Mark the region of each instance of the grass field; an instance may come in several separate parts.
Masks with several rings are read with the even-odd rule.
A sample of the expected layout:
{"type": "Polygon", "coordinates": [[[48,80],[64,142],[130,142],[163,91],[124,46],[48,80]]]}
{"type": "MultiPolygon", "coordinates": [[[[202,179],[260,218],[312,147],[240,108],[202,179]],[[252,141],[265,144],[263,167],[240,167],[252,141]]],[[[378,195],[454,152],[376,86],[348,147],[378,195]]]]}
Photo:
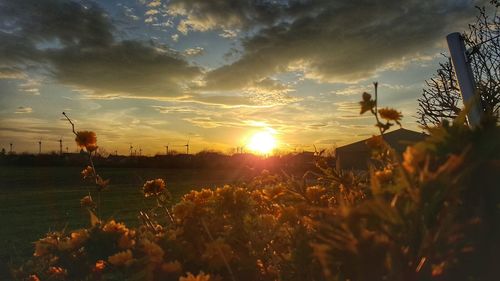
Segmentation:
{"type": "MultiPolygon", "coordinates": [[[[8,167],[2,166],[0,170],[0,217],[2,224],[0,231],[0,279],[7,274],[7,264],[12,263],[18,263],[31,255],[33,250],[32,243],[46,233],[53,230],[74,229],[88,225],[88,213],[80,207],[79,200],[87,194],[87,189],[95,190],[93,186],[83,181],[80,176],[81,167],[8,167]]],[[[206,171],[200,170],[131,169],[121,168],[97,168],[99,174],[104,178],[111,180],[110,187],[101,194],[101,217],[105,219],[113,218],[119,221],[123,221],[130,225],[137,225],[137,214],[139,210],[146,209],[151,202],[144,199],[141,192],[141,187],[146,180],[157,178],[164,178],[175,202],[186,192],[192,189],[197,189],[222,185],[228,183],[235,183],[245,179],[244,173],[240,171],[233,171],[214,170],[206,171]]]]}

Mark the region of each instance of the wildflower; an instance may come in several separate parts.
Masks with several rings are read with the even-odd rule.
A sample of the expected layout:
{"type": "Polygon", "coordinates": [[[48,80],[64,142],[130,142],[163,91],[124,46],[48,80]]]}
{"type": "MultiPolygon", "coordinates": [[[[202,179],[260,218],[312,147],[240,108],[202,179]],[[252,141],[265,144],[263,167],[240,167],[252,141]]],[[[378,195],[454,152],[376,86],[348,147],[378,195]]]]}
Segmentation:
{"type": "Polygon", "coordinates": [[[161,267],[162,270],[167,273],[171,273],[180,272],[182,269],[182,265],[177,261],[173,261],[175,262],[171,262],[163,263],[161,267]]]}
{"type": "Polygon", "coordinates": [[[28,281],[40,281],[40,280],[37,275],[30,275],[27,280],[28,281]]]}
{"type": "Polygon", "coordinates": [[[375,172],[375,176],[379,182],[384,183],[392,181],[393,173],[392,169],[386,168],[384,168],[384,170],[375,172]]]}
{"type": "Polygon", "coordinates": [[[85,179],[89,178],[94,176],[94,170],[91,166],[87,166],[84,170],[81,171],[82,178],[85,179]]]}
{"type": "Polygon", "coordinates": [[[69,237],[64,237],[66,238],[59,239],[57,243],[57,249],[60,251],[68,251],[73,249],[73,245],[71,242],[69,237]]]}
{"type": "Polygon", "coordinates": [[[132,264],[133,260],[132,252],[130,250],[126,250],[115,254],[109,257],[108,258],[108,262],[113,265],[116,266],[128,266],[132,264]]]}
{"type": "Polygon", "coordinates": [[[149,258],[150,261],[154,263],[161,263],[163,259],[164,252],[162,248],[158,245],[157,244],[146,239],[145,239],[141,241],[142,247],[142,248],[146,254],[149,258]]]}
{"type": "Polygon", "coordinates": [[[66,270],[60,267],[56,267],[52,266],[48,268],[48,274],[55,277],[62,276],[66,274],[66,270]]]}
{"type": "Polygon", "coordinates": [[[433,277],[439,276],[443,274],[446,266],[446,263],[444,262],[442,262],[436,265],[432,265],[432,273],[431,273],[433,277]]]}
{"type": "Polygon", "coordinates": [[[89,152],[93,151],[97,149],[97,144],[96,146],[97,138],[95,132],[89,131],[77,131],[75,140],[78,146],[84,148],[86,148],[89,152]]]}
{"type": "Polygon", "coordinates": [[[131,248],[135,245],[135,241],[133,238],[134,234],[135,236],[135,231],[131,230],[121,236],[118,241],[118,247],[122,249],[127,249],[131,248]]]}
{"type": "Polygon", "coordinates": [[[84,197],[80,200],[80,205],[83,207],[87,207],[89,208],[94,207],[95,204],[94,203],[91,196],[89,195],[88,195],[84,197]]]}
{"type": "Polygon", "coordinates": [[[105,232],[112,233],[114,232],[115,233],[125,234],[129,232],[129,229],[122,223],[118,223],[114,220],[110,220],[110,221],[106,223],[103,227],[103,231],[105,232]]]}
{"type": "Polygon", "coordinates": [[[376,104],[376,103],[372,98],[371,100],[371,95],[365,92],[362,95],[362,99],[363,99],[359,104],[361,105],[361,109],[360,114],[362,114],[366,112],[367,111],[372,111],[376,104]]]}
{"type": "Polygon", "coordinates": [[[71,238],[70,242],[74,248],[80,247],[88,238],[89,236],[87,230],[83,229],[82,230],[78,230],[74,232],[72,232],[70,236],[71,238]]]}
{"type": "Polygon", "coordinates": [[[188,272],[186,276],[186,277],[181,276],[179,279],[179,281],[210,281],[210,275],[202,272],[201,271],[198,275],[194,276],[192,273],[188,272]]]}
{"type": "Polygon", "coordinates": [[[425,154],[414,146],[408,146],[404,153],[403,154],[403,161],[402,166],[410,173],[415,173],[417,169],[420,165],[425,159],[425,154]]]}
{"type": "Polygon", "coordinates": [[[382,118],[389,121],[394,121],[398,124],[400,124],[399,122],[402,118],[403,117],[402,114],[394,109],[390,108],[381,108],[383,109],[379,109],[378,112],[381,118],[382,118]]]}
{"type": "Polygon", "coordinates": [[[51,252],[49,251],[53,249],[54,249],[57,244],[57,240],[52,236],[48,236],[35,242],[35,251],[33,255],[37,257],[43,256],[51,252]]]}
{"type": "Polygon", "coordinates": [[[310,201],[313,203],[320,203],[323,195],[325,195],[326,191],[327,190],[323,187],[319,186],[310,186],[306,188],[305,197],[310,201]]]}
{"type": "Polygon", "coordinates": [[[94,266],[93,271],[96,272],[102,272],[105,268],[106,264],[105,266],[105,261],[103,260],[97,260],[94,266]]]}
{"type": "Polygon", "coordinates": [[[146,182],[143,187],[144,197],[148,197],[161,194],[165,189],[166,187],[165,183],[163,179],[154,179],[156,180],[151,180],[146,182]]]}
{"type": "Polygon", "coordinates": [[[208,262],[212,267],[219,268],[225,265],[225,261],[230,262],[234,258],[235,254],[230,245],[224,242],[222,238],[216,240],[205,244],[205,251],[201,257],[208,262]]]}

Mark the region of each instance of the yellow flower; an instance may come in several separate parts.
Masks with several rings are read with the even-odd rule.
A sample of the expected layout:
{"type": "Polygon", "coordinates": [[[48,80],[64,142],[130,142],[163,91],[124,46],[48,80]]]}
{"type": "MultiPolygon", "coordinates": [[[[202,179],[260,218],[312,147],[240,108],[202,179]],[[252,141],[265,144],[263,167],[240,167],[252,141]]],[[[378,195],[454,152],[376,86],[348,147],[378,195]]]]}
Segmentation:
{"type": "Polygon", "coordinates": [[[310,186],[306,188],[305,197],[310,201],[313,203],[321,203],[322,199],[325,199],[325,197],[322,197],[326,194],[326,190],[324,187],[318,186],[310,186]]]}
{"type": "Polygon", "coordinates": [[[188,272],[186,276],[186,277],[181,276],[179,279],[179,281],[210,281],[210,275],[206,274],[205,274],[202,272],[201,271],[198,275],[194,276],[192,273],[188,272]]]}
{"type": "Polygon", "coordinates": [[[154,179],[156,180],[151,180],[146,182],[143,187],[144,197],[148,197],[161,194],[165,189],[166,187],[165,183],[163,179],[154,179]]]}
{"type": "Polygon", "coordinates": [[[75,140],[78,146],[84,148],[86,148],[89,152],[93,151],[98,148],[97,147],[96,142],[97,142],[97,138],[95,132],[89,131],[77,131],[75,140]]]}
{"type": "Polygon", "coordinates": [[[173,261],[175,262],[171,262],[163,263],[161,267],[162,270],[167,273],[173,273],[180,272],[182,269],[182,265],[177,261],[173,261]]]}
{"type": "Polygon", "coordinates": [[[37,257],[43,256],[50,253],[50,250],[54,249],[56,247],[57,243],[57,239],[51,236],[48,236],[35,242],[35,251],[33,255],[37,257]]]}
{"type": "Polygon", "coordinates": [[[78,230],[74,232],[72,232],[70,236],[71,238],[70,242],[74,248],[80,247],[88,238],[88,232],[84,229],[80,230],[78,230]]]}
{"type": "Polygon", "coordinates": [[[135,241],[133,238],[135,231],[132,230],[127,233],[122,235],[119,239],[118,242],[118,247],[122,249],[127,249],[131,248],[135,245],[135,241]]]}
{"type": "Polygon", "coordinates": [[[123,223],[118,223],[114,220],[110,220],[110,221],[106,223],[103,227],[103,231],[106,232],[111,233],[113,232],[122,234],[126,234],[130,231],[129,230],[123,223]]]}
{"type": "Polygon", "coordinates": [[[105,262],[104,260],[97,260],[93,269],[94,272],[102,272],[105,268],[106,267],[105,262]]]}
{"type": "Polygon", "coordinates": [[[381,108],[383,109],[379,109],[378,112],[381,118],[391,121],[394,121],[398,123],[399,125],[399,122],[403,116],[402,116],[401,112],[399,112],[391,108],[381,108]]]}
{"type": "Polygon", "coordinates": [[[408,172],[412,174],[416,172],[417,168],[419,168],[421,164],[425,159],[425,153],[424,153],[415,147],[413,146],[408,146],[404,153],[403,154],[403,161],[402,165],[408,172]]]}
{"type": "Polygon", "coordinates": [[[90,207],[88,208],[94,207],[94,203],[91,196],[89,195],[88,195],[84,197],[80,200],[80,205],[83,207],[90,207]]]}
{"type": "Polygon", "coordinates": [[[116,266],[128,266],[132,264],[133,260],[133,256],[131,251],[130,250],[126,250],[115,254],[109,257],[108,258],[108,262],[113,265],[116,266]]]}
{"type": "Polygon", "coordinates": [[[40,280],[37,275],[30,275],[27,280],[28,281],[40,281],[40,280]]]}
{"type": "Polygon", "coordinates": [[[48,274],[52,276],[62,276],[66,274],[66,270],[60,267],[56,267],[52,266],[48,268],[48,274]]]}
{"type": "Polygon", "coordinates": [[[163,250],[159,245],[146,239],[145,239],[141,241],[142,247],[143,250],[149,258],[150,261],[154,263],[161,263],[163,260],[164,251],[163,250]]]}
{"type": "Polygon", "coordinates": [[[81,176],[82,174],[83,179],[86,179],[94,176],[94,171],[92,167],[91,166],[87,166],[84,170],[81,171],[81,176]]]}
{"type": "Polygon", "coordinates": [[[230,245],[224,242],[222,238],[220,238],[211,242],[205,243],[205,251],[201,257],[211,266],[216,268],[220,268],[224,266],[226,262],[230,262],[234,258],[235,254],[230,245]]]}
{"type": "Polygon", "coordinates": [[[384,170],[375,172],[375,176],[379,182],[384,183],[389,182],[391,181],[393,176],[393,172],[392,170],[388,168],[384,168],[384,170]]]}

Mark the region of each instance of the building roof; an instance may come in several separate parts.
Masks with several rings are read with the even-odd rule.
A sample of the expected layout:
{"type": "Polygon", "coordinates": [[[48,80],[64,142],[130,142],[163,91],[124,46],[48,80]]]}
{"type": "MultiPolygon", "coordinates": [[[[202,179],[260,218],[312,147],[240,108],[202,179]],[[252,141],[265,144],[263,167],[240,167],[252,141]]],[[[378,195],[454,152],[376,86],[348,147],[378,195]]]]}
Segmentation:
{"type": "MultiPolygon", "coordinates": [[[[354,169],[365,170],[369,161],[371,156],[370,149],[365,142],[369,139],[365,139],[344,146],[338,147],[335,152],[337,160],[336,164],[338,169],[354,169]]],[[[405,150],[407,146],[423,140],[424,140],[427,134],[401,128],[385,133],[384,134],[384,139],[397,153],[402,154],[405,150]]]]}
{"type": "MultiPolygon", "coordinates": [[[[392,146],[396,151],[401,152],[405,150],[408,145],[424,140],[426,134],[402,128],[385,133],[384,134],[384,138],[388,144],[392,146]]],[[[365,151],[369,150],[368,145],[367,147],[366,142],[369,138],[339,147],[335,150],[344,152],[353,151],[365,151]]]]}

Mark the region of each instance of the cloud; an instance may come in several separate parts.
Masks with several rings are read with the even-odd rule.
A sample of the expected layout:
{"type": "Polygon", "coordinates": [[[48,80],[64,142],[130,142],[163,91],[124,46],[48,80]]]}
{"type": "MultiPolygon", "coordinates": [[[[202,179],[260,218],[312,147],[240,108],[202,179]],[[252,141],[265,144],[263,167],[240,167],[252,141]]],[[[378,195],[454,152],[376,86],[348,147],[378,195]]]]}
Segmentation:
{"type": "Polygon", "coordinates": [[[5,66],[5,67],[0,66],[0,79],[25,79],[26,77],[23,70],[17,67],[13,66],[14,67],[9,66],[5,66]]]}
{"type": "Polygon", "coordinates": [[[14,113],[19,114],[28,114],[33,112],[33,109],[30,107],[19,106],[14,113]]]}
{"type": "Polygon", "coordinates": [[[187,0],[174,0],[169,2],[167,7],[169,15],[181,18],[177,27],[179,31],[185,34],[192,30],[195,31],[206,31],[216,29],[225,29],[229,30],[242,28],[247,29],[256,24],[271,24],[277,19],[287,4],[282,1],[265,1],[227,0],[221,1],[187,0]]]}
{"type": "Polygon", "coordinates": [[[116,93],[128,96],[149,97],[158,97],[179,96],[183,91],[184,83],[200,74],[199,68],[190,65],[185,61],[171,54],[162,52],[152,47],[133,41],[125,41],[102,48],[89,50],[83,50],[79,48],[68,48],[47,53],[55,68],[54,74],[60,82],[95,90],[97,94],[116,93]]]}
{"type": "Polygon", "coordinates": [[[199,67],[190,65],[180,55],[153,45],[137,41],[118,41],[113,37],[114,27],[105,12],[90,1],[85,6],[74,1],[40,0],[10,1],[0,0],[0,66],[4,69],[19,69],[34,64],[44,68],[50,77],[61,83],[89,90],[96,95],[111,95],[139,97],[164,97],[181,96],[190,82],[203,73],[199,67]]]}
{"type": "Polygon", "coordinates": [[[203,54],[204,52],[204,48],[202,47],[196,47],[192,48],[189,48],[184,51],[184,55],[189,56],[198,56],[203,54]]]}
{"type": "Polygon", "coordinates": [[[272,11],[276,11],[281,18],[272,21],[256,16],[248,19],[242,11],[251,11],[252,7],[235,5],[237,9],[229,9],[227,18],[232,19],[223,24],[213,19],[221,5],[234,3],[230,0],[217,2],[207,1],[200,5],[174,4],[174,7],[182,7],[180,14],[197,23],[190,26],[194,29],[203,22],[208,24],[202,28],[222,29],[249,24],[260,26],[255,32],[249,32],[242,42],[243,53],[237,61],[214,70],[207,74],[207,87],[211,89],[236,89],[244,87],[256,80],[271,76],[277,73],[296,71],[302,72],[306,78],[324,82],[345,82],[352,83],[370,78],[378,71],[397,68],[413,60],[412,57],[427,58],[420,52],[433,48],[438,41],[443,41],[447,33],[465,28],[467,23],[471,21],[476,12],[474,5],[483,3],[486,1],[459,1],[437,0],[423,1],[403,0],[371,1],[367,0],[347,1],[290,1],[285,8],[277,1],[257,1],[264,4],[272,11]]]}
{"type": "Polygon", "coordinates": [[[224,29],[223,32],[219,33],[219,36],[223,38],[231,39],[237,37],[238,33],[238,31],[236,30],[224,29]]]}

